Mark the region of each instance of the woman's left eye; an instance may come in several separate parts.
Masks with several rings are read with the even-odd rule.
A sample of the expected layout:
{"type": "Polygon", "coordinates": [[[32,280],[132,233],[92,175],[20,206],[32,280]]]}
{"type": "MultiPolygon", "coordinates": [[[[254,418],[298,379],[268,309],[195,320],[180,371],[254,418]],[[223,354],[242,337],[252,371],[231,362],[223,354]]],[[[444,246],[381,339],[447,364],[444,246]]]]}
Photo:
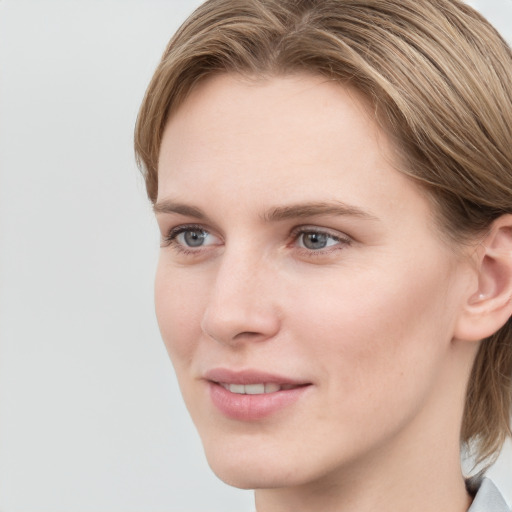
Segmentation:
{"type": "Polygon", "coordinates": [[[332,247],[349,243],[349,239],[334,235],[323,231],[307,230],[303,230],[296,235],[297,244],[300,248],[309,250],[310,251],[320,251],[332,247]]]}

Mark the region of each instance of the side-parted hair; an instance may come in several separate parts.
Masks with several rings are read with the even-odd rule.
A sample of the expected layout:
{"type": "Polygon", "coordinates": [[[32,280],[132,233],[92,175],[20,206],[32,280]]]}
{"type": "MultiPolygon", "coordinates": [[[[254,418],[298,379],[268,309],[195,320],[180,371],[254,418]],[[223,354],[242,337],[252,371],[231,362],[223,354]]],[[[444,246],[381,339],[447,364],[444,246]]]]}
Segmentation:
{"type": "MultiPolygon", "coordinates": [[[[169,116],[176,110],[199,81],[218,73],[237,73],[247,77],[265,78],[306,72],[324,76],[356,89],[371,102],[376,120],[395,142],[400,170],[418,182],[432,200],[441,232],[452,241],[463,243],[486,232],[493,221],[504,213],[512,213],[512,50],[492,26],[472,8],[457,0],[208,0],[193,13],[172,38],[149,85],[139,113],[135,134],[136,157],[144,176],[149,198],[154,204],[158,190],[158,160],[163,131],[169,116]]],[[[497,333],[483,341],[476,358],[468,386],[460,442],[475,447],[478,461],[494,459],[511,430],[510,423],[512,402],[512,323],[510,319],[497,333]]]]}

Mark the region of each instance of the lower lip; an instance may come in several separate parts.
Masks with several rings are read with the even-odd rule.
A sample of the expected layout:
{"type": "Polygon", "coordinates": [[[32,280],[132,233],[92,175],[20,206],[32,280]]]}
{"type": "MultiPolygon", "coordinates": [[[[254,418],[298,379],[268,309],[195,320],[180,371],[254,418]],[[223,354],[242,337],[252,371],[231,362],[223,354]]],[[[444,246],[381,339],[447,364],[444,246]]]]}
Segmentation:
{"type": "Polygon", "coordinates": [[[224,415],[231,419],[248,422],[263,419],[296,402],[311,387],[308,385],[287,390],[283,390],[272,393],[251,395],[249,394],[237,394],[229,391],[217,383],[209,382],[209,386],[210,396],[213,403],[224,415]]]}

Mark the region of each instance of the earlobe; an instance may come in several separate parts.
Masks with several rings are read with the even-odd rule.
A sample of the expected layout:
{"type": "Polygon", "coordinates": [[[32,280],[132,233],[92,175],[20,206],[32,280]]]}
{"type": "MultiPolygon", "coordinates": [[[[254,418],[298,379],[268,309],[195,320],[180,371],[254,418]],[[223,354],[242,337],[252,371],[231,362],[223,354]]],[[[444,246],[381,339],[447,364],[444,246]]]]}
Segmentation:
{"type": "Polygon", "coordinates": [[[477,274],[477,289],[470,293],[456,327],[455,337],[462,340],[475,341],[484,339],[495,333],[505,324],[512,314],[512,215],[506,214],[495,220],[484,238],[480,243],[477,252],[476,270],[477,274]]]}

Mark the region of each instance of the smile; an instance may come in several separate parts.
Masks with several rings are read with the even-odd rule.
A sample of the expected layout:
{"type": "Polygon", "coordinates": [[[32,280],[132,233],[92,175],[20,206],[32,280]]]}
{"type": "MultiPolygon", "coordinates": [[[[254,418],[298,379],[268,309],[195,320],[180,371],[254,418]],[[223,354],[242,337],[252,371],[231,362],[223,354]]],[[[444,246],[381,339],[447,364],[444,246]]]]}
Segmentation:
{"type": "Polygon", "coordinates": [[[219,383],[222,387],[232,393],[237,394],[255,395],[275,393],[279,391],[285,390],[289,390],[300,386],[288,384],[267,383],[245,384],[223,383],[219,383]]]}
{"type": "Polygon", "coordinates": [[[240,371],[233,371],[226,369],[215,369],[206,373],[204,377],[209,391],[209,397],[214,408],[223,416],[229,419],[244,422],[257,422],[291,407],[296,403],[306,398],[314,387],[311,382],[300,381],[287,377],[254,370],[240,371]]]}

